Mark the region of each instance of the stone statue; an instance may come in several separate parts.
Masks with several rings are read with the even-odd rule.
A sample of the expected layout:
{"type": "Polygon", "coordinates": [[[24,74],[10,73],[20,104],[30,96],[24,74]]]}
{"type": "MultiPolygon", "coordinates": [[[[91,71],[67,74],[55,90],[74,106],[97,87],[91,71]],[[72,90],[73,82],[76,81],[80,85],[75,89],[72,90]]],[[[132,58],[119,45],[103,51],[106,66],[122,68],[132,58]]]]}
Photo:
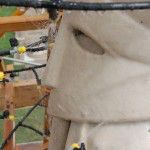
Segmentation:
{"type": "MultiPolygon", "coordinates": [[[[135,11],[115,11],[93,12],[76,11],[66,12],[61,24],[56,40],[55,46],[51,53],[46,72],[45,83],[49,86],[54,88],[50,96],[49,103],[49,115],[53,117],[52,122],[49,150],[69,150],[70,144],[84,142],[86,146],[86,150],[150,150],[150,66],[150,10],[137,10],[135,11]]],[[[90,0],[87,2],[94,2],[94,0],[90,0]]],[[[104,0],[103,2],[109,2],[104,0]]]]}

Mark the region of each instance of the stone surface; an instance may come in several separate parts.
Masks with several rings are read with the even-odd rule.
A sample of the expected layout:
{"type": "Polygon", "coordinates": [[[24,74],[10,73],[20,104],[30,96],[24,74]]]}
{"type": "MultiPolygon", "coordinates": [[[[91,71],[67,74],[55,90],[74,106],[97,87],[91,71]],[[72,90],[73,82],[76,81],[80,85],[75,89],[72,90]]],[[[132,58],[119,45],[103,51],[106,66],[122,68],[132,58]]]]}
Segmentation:
{"type": "MultiPolygon", "coordinates": [[[[46,78],[46,84],[55,88],[50,97],[49,110],[52,115],[72,120],[96,122],[103,121],[113,121],[136,120],[148,120],[150,117],[150,111],[149,107],[150,103],[149,99],[150,95],[150,66],[149,68],[150,60],[150,52],[149,48],[150,36],[149,28],[147,28],[142,24],[135,20],[126,13],[118,11],[110,12],[76,12],[66,13],[61,25],[56,41],[55,47],[52,51],[48,64],[46,78]],[[73,18],[79,18],[76,20],[73,18]]],[[[146,17],[150,13],[145,13],[146,17]]]]}
{"type": "MultiPolygon", "coordinates": [[[[54,88],[49,99],[49,114],[57,118],[62,118],[71,121],[66,144],[66,149],[68,149],[73,142],[85,142],[88,150],[115,150],[119,149],[124,150],[131,150],[135,149],[140,150],[146,150],[150,149],[150,143],[148,142],[150,137],[149,132],[149,123],[145,123],[145,121],[149,122],[150,116],[150,91],[150,52],[149,48],[150,38],[149,22],[150,11],[146,10],[141,11],[124,11],[86,12],[80,11],[66,12],[64,17],[57,37],[55,46],[51,53],[51,55],[47,67],[45,79],[45,84],[54,88]],[[87,132],[92,132],[89,136],[87,132]],[[96,127],[99,123],[100,127],[96,127]],[[101,126],[101,123],[105,124],[101,126]]],[[[49,150],[53,150],[55,148],[51,148],[52,143],[50,143],[49,150]]],[[[65,150],[59,147],[56,150],[65,150]]],[[[89,2],[94,2],[94,0],[89,0],[89,2]]],[[[56,142],[60,145],[59,141],[56,142]]]]}
{"type": "Polygon", "coordinates": [[[117,149],[126,150],[135,150],[133,149],[140,150],[149,150],[150,146],[149,142],[150,138],[149,133],[150,126],[150,122],[138,123],[139,122],[133,123],[129,123],[111,124],[102,124],[104,123],[96,124],[92,124],[84,123],[84,124],[72,122],[68,135],[68,140],[66,145],[66,149],[68,150],[68,149],[73,142],[79,143],[84,142],[86,146],[87,150],[119,150],[117,149]]]}

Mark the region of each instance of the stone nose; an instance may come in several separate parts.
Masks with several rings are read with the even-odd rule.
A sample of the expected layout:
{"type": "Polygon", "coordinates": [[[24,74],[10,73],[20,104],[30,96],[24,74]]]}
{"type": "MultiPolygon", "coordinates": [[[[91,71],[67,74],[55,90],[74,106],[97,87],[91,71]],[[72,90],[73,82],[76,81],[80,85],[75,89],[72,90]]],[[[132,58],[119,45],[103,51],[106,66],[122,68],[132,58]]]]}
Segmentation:
{"type": "Polygon", "coordinates": [[[54,47],[51,52],[50,55],[47,65],[45,73],[44,80],[43,79],[44,84],[52,88],[56,88],[59,83],[60,78],[60,74],[61,72],[64,59],[64,54],[66,50],[66,46],[68,43],[69,39],[67,39],[71,36],[68,35],[68,31],[66,31],[66,25],[65,27],[63,23],[56,38],[55,42],[54,47]]]}
{"type": "Polygon", "coordinates": [[[56,46],[57,47],[53,49],[50,56],[49,60],[47,64],[45,75],[44,80],[44,84],[50,87],[51,88],[56,88],[58,84],[60,73],[61,66],[62,60],[62,58],[63,56],[61,51],[58,50],[60,49],[56,46]]]}

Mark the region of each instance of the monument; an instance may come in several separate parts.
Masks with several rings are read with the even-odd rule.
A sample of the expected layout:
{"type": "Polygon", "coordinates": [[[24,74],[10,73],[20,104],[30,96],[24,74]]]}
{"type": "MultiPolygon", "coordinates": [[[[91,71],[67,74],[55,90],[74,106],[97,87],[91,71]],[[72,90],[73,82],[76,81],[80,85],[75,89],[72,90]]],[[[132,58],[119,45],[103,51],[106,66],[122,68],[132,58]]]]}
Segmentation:
{"type": "MultiPolygon", "coordinates": [[[[93,12],[76,11],[68,12],[66,11],[61,24],[56,40],[55,46],[51,53],[47,67],[45,79],[45,84],[53,88],[50,96],[48,113],[52,118],[51,136],[50,139],[49,150],[68,150],[72,143],[80,143],[84,142],[87,150],[150,150],[150,62],[150,10],[137,10],[135,11],[115,11],[93,12]]],[[[96,1],[90,0],[87,2],[94,2],[96,1]]]]}

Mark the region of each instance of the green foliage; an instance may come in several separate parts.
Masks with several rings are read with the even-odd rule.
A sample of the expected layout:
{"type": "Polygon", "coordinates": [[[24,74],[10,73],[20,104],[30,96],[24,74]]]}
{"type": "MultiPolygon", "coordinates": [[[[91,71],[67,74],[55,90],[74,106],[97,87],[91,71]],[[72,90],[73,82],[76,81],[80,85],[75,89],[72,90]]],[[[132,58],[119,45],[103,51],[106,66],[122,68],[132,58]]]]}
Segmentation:
{"type": "MultiPolygon", "coordinates": [[[[38,109],[37,107],[25,122],[25,124],[29,125],[41,131],[43,131],[44,117],[44,109],[40,107],[38,107],[38,109]]],[[[39,141],[42,140],[42,137],[31,130],[24,128],[21,127],[17,130],[16,135],[16,142],[19,143],[23,143],[35,141],[39,141]]],[[[30,108],[25,108],[27,109],[20,109],[16,110],[16,123],[24,116],[29,109],[30,108]]],[[[1,144],[3,139],[2,136],[3,138],[2,132],[3,134],[3,122],[4,121],[0,120],[0,142],[1,144]]]]}
{"type": "Polygon", "coordinates": [[[0,50],[8,49],[12,46],[10,46],[9,39],[15,36],[15,33],[9,32],[10,33],[5,33],[5,35],[3,35],[0,39],[0,50]]]}
{"type": "MultiPolygon", "coordinates": [[[[29,125],[41,131],[43,131],[44,119],[44,109],[42,108],[38,108],[30,115],[32,116],[29,116],[25,122],[25,124],[29,125]]],[[[24,143],[33,141],[37,141],[42,140],[42,137],[34,132],[28,129],[24,128],[20,127],[22,128],[19,128],[16,134],[16,137],[17,143],[21,143],[25,142],[24,143]]],[[[19,111],[18,109],[17,116],[17,121],[19,121],[29,109],[20,109],[19,111]]]]}
{"type": "MultiPolygon", "coordinates": [[[[9,32],[10,33],[6,33],[1,37],[0,38],[0,50],[3,50],[11,48],[10,47],[9,39],[15,36],[15,33],[9,32]]],[[[15,13],[16,7],[1,7],[0,10],[0,17],[6,16],[10,16],[14,11],[15,13]]],[[[6,65],[7,64],[13,63],[10,61],[5,61],[6,65]]]]}
{"type": "MultiPolygon", "coordinates": [[[[15,33],[9,32],[10,33],[5,33],[0,39],[0,50],[10,49],[11,47],[9,41],[9,39],[15,36],[15,33]]],[[[13,62],[11,61],[5,61],[6,64],[10,64],[13,62]]]]}
{"type": "Polygon", "coordinates": [[[0,9],[0,17],[5,16],[10,16],[14,11],[15,13],[16,7],[3,7],[1,8],[0,9]]]}

